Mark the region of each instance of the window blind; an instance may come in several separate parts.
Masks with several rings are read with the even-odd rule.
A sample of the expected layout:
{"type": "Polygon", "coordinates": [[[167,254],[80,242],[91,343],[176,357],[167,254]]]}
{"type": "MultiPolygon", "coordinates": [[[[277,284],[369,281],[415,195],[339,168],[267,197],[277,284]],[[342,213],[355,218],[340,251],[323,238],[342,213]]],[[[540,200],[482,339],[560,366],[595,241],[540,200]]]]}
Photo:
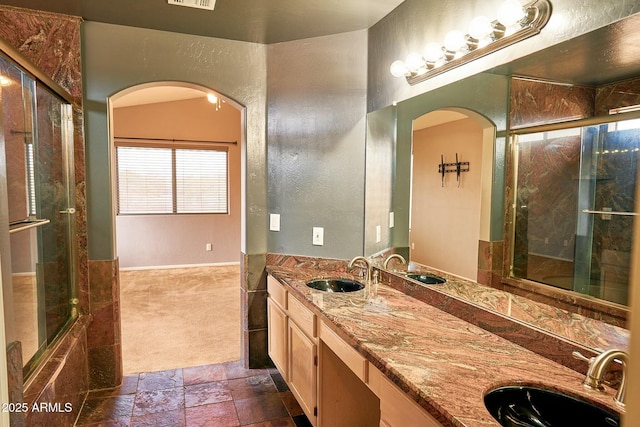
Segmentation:
{"type": "Polygon", "coordinates": [[[193,213],[228,213],[228,155],[227,150],[152,147],[117,145],[118,214],[170,214],[193,213]]]}
{"type": "Polygon", "coordinates": [[[201,150],[176,150],[176,196],[177,212],[182,213],[206,212],[227,213],[227,151],[201,150]]]}

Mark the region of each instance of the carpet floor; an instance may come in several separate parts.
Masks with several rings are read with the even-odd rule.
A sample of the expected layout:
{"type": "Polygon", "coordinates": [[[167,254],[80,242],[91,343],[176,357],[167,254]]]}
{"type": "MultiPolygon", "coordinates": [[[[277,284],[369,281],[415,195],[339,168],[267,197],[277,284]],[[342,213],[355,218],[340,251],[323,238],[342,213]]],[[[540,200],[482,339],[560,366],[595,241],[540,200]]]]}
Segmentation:
{"type": "Polygon", "coordinates": [[[125,374],[160,371],[235,361],[241,359],[240,265],[225,266],[211,266],[147,270],[124,270],[120,272],[123,369],[125,374]]]}

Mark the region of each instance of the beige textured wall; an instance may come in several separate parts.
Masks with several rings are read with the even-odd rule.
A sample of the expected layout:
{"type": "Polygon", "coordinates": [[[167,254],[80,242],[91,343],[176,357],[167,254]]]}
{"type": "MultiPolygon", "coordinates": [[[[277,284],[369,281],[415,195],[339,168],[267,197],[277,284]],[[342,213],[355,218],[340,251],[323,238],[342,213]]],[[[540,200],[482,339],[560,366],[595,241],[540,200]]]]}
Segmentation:
{"type": "Polygon", "coordinates": [[[413,175],[410,244],[411,260],[426,265],[474,280],[477,276],[478,244],[480,236],[481,179],[483,129],[473,119],[465,119],[427,128],[414,132],[413,149],[413,175]],[[444,188],[438,169],[441,160],[440,155],[444,155],[444,163],[454,163],[456,152],[461,162],[470,162],[470,171],[461,173],[461,184],[458,188],[456,173],[446,173],[444,188]]]}

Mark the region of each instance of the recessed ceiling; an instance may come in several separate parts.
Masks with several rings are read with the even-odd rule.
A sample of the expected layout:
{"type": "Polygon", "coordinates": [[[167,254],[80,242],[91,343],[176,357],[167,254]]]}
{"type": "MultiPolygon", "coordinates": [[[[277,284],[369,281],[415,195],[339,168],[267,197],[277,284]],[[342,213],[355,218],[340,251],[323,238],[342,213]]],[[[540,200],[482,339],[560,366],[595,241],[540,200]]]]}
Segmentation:
{"type": "Polygon", "coordinates": [[[174,86],[155,86],[136,90],[120,97],[113,101],[113,107],[116,108],[133,106],[147,104],[176,101],[197,98],[203,98],[207,96],[207,93],[200,90],[191,88],[174,86]]]}
{"type": "Polygon", "coordinates": [[[457,111],[443,109],[439,110],[436,110],[421,116],[413,120],[413,131],[448,123],[451,122],[468,118],[470,117],[457,111]]]}
{"type": "Polygon", "coordinates": [[[302,39],[359,30],[368,29],[404,1],[401,0],[217,0],[214,11],[171,5],[165,0],[0,0],[1,4],[80,16],[85,20],[189,34],[269,44],[279,42],[302,39]]]}

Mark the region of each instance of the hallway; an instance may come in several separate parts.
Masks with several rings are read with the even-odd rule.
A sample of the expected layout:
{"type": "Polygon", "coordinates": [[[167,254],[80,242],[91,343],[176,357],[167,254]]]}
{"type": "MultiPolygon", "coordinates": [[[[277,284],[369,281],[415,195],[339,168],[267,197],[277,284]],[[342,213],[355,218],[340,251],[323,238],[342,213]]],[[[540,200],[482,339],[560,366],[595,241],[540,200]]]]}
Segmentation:
{"type": "Polygon", "coordinates": [[[125,374],[160,371],[240,360],[240,335],[241,331],[240,304],[240,265],[229,265],[145,270],[120,270],[121,294],[123,370],[125,374]]]}

